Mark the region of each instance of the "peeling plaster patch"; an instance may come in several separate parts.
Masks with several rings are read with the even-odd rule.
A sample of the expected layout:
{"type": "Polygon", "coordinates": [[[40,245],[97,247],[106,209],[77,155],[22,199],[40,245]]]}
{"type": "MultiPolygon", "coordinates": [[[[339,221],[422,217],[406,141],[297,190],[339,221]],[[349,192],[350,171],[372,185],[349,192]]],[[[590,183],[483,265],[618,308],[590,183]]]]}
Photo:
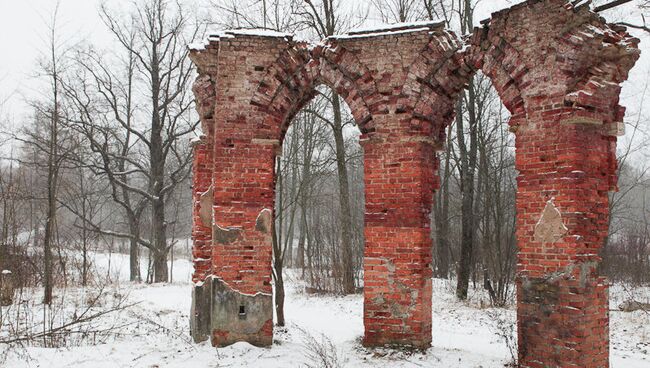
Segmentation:
{"type": "Polygon", "coordinates": [[[254,295],[239,292],[218,277],[212,277],[210,316],[212,335],[216,340],[214,345],[219,346],[228,345],[238,341],[247,341],[256,346],[269,346],[272,342],[272,336],[263,333],[263,328],[270,322],[272,325],[273,313],[272,295],[262,293],[258,293],[254,295]]]}
{"type": "Polygon", "coordinates": [[[547,243],[554,243],[561,239],[568,231],[567,227],[563,224],[560,211],[555,206],[553,202],[555,198],[551,198],[547,203],[538,222],[535,227],[534,235],[534,239],[536,242],[547,243]]]}
{"type": "Polygon", "coordinates": [[[603,125],[603,121],[599,119],[594,118],[590,118],[579,116],[572,116],[562,120],[561,123],[571,125],[569,124],[586,125],[603,125]]]}
{"type": "Polygon", "coordinates": [[[272,211],[269,209],[263,209],[259,214],[256,220],[255,230],[268,234],[271,234],[272,228],[272,211]]]}
{"type": "Polygon", "coordinates": [[[403,139],[402,141],[407,143],[410,142],[415,142],[427,144],[433,147],[435,151],[440,151],[444,150],[444,143],[436,140],[432,138],[424,136],[416,136],[412,137],[408,137],[403,139]]]}
{"type": "Polygon", "coordinates": [[[212,217],[213,195],[213,188],[211,185],[208,190],[200,195],[199,204],[199,216],[202,223],[204,227],[210,227],[212,223],[212,217]]]}
{"type": "MultiPolygon", "coordinates": [[[[258,292],[254,293],[246,293],[238,291],[239,294],[251,297],[255,297],[259,295],[269,296],[273,296],[272,295],[271,293],[258,292]]],[[[222,279],[216,276],[213,275],[209,277],[212,278],[210,279],[214,278],[218,279],[220,283],[222,283],[232,290],[236,290],[229,283],[222,279]]]]}
{"type": "Polygon", "coordinates": [[[205,341],[212,336],[214,346],[225,346],[240,341],[247,341],[256,346],[269,346],[272,342],[272,336],[265,331],[265,327],[272,323],[272,295],[260,292],[253,294],[249,294],[237,291],[221,278],[212,275],[203,282],[194,285],[190,319],[190,333],[195,342],[205,341]]]}
{"type": "Polygon", "coordinates": [[[580,285],[581,287],[585,287],[587,285],[587,281],[590,275],[592,275],[597,268],[599,263],[595,262],[584,262],[579,265],[580,269],[579,279],[580,285]]]}
{"type": "Polygon", "coordinates": [[[210,289],[203,286],[206,284],[203,282],[197,282],[192,289],[192,299],[190,315],[190,334],[194,342],[198,343],[208,340],[211,333],[210,308],[210,289]]]}
{"type": "Polygon", "coordinates": [[[536,278],[534,279],[526,279],[522,284],[523,293],[522,295],[524,303],[544,305],[550,304],[553,305],[557,304],[559,300],[559,291],[560,293],[559,283],[557,280],[541,279],[536,278]]]}
{"type": "Polygon", "coordinates": [[[223,228],[216,224],[214,224],[212,228],[213,228],[213,241],[222,244],[228,244],[232,243],[238,239],[242,231],[240,228],[232,227],[227,228],[223,228]]]}

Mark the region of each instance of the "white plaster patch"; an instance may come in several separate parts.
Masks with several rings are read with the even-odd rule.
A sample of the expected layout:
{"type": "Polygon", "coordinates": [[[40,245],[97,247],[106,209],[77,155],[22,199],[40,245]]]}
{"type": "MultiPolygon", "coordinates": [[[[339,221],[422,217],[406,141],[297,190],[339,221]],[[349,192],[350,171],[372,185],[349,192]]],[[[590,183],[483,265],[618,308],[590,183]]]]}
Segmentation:
{"type": "Polygon", "coordinates": [[[547,243],[554,243],[558,241],[568,232],[568,228],[563,224],[561,213],[554,204],[554,198],[551,198],[547,203],[542,213],[540,218],[535,227],[534,235],[534,239],[536,242],[547,243]]]}

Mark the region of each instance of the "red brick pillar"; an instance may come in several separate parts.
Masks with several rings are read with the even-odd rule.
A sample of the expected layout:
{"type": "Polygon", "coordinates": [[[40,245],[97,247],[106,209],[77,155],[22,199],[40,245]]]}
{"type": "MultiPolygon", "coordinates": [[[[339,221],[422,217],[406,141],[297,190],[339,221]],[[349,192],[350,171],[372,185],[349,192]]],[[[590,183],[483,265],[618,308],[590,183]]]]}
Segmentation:
{"type": "Polygon", "coordinates": [[[190,330],[192,338],[197,342],[205,341],[209,338],[211,329],[210,325],[211,315],[210,307],[211,297],[209,290],[210,278],[212,274],[212,212],[213,198],[212,186],[214,139],[214,123],[215,93],[214,79],[216,71],[212,68],[199,69],[199,75],[195,81],[192,88],[196,98],[196,109],[200,117],[203,134],[193,145],[192,180],[193,214],[192,231],[193,249],[192,249],[194,269],[192,280],[194,284],[190,315],[190,330]]]}
{"type": "Polygon", "coordinates": [[[615,154],[615,138],[603,134],[602,123],[580,116],[581,112],[556,109],[529,115],[526,123],[521,125],[516,134],[516,167],[519,172],[517,200],[518,282],[518,312],[519,362],[522,367],[609,367],[608,288],[606,280],[598,275],[599,253],[608,233],[608,193],[615,184],[616,159],[615,154]]]}
{"type": "Polygon", "coordinates": [[[361,142],[364,150],[366,211],[365,216],[364,309],[364,322],[365,328],[364,345],[375,346],[388,344],[403,345],[425,348],[431,344],[432,250],[430,215],[434,191],[438,184],[436,173],[438,164],[434,146],[426,137],[411,137],[395,134],[391,136],[374,136],[361,142]]]}
{"type": "Polygon", "coordinates": [[[624,111],[618,104],[621,84],[638,58],[638,42],[618,26],[609,25],[585,3],[575,4],[561,0],[541,0],[524,2],[494,14],[481,31],[476,31],[472,42],[480,59],[476,64],[491,79],[503,102],[513,115],[510,123],[516,135],[516,168],[519,172],[516,205],[517,218],[516,235],[518,248],[517,285],[518,362],[520,367],[576,367],[609,368],[608,283],[599,273],[600,252],[608,233],[609,212],[608,193],[616,188],[616,136],[620,134],[624,111]]]}
{"type": "Polygon", "coordinates": [[[192,276],[192,280],[194,283],[203,281],[211,274],[212,268],[211,253],[212,255],[212,192],[211,188],[212,180],[212,156],[213,146],[204,135],[198,141],[194,142],[193,151],[192,180],[193,204],[193,217],[192,236],[193,244],[192,253],[194,268],[194,272],[192,276]]]}
{"type": "Polygon", "coordinates": [[[256,345],[270,346],[272,342],[273,319],[271,275],[272,245],[271,241],[272,215],[274,204],[274,161],[277,142],[258,141],[254,139],[232,139],[239,128],[234,124],[228,127],[223,126],[215,142],[214,181],[214,215],[212,256],[214,277],[219,281],[213,287],[213,307],[223,308],[223,313],[213,313],[212,343],[216,346],[224,346],[239,341],[246,341],[256,345]],[[230,313],[232,304],[236,313],[230,313]],[[223,319],[215,320],[216,316],[223,319]]]}
{"type": "Polygon", "coordinates": [[[203,135],[193,143],[192,182],[193,206],[193,217],[192,228],[194,272],[191,279],[195,283],[202,283],[212,272],[211,254],[212,250],[212,186],[214,138],[214,114],[216,93],[214,81],[216,72],[215,68],[205,68],[208,70],[201,70],[192,87],[196,102],[196,109],[200,119],[203,135]]]}
{"type": "Polygon", "coordinates": [[[271,114],[267,105],[263,107],[250,103],[266,74],[289,44],[287,37],[243,34],[233,31],[226,34],[211,36],[206,44],[192,50],[191,57],[200,72],[211,75],[210,81],[199,79],[194,89],[200,111],[206,110],[205,116],[211,115],[213,132],[211,136],[212,152],[211,191],[200,197],[199,219],[208,218],[211,234],[211,273],[204,283],[196,283],[193,300],[194,318],[198,338],[210,337],[213,346],[224,346],[243,341],[259,346],[271,346],[273,336],[273,310],[271,276],[275,155],[280,141],[280,123],[276,115],[271,114]]]}

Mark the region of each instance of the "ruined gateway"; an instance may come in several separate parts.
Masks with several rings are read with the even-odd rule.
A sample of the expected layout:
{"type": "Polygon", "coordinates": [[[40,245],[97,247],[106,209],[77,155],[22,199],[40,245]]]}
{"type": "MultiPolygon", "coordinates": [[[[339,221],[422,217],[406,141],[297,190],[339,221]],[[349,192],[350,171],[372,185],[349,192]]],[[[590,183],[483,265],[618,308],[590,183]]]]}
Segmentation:
{"type": "Polygon", "coordinates": [[[429,216],[434,192],[438,187],[436,152],[443,147],[445,127],[453,120],[455,100],[473,74],[480,70],[490,78],[511,115],[509,126],[516,137],[517,199],[517,303],[519,362],[521,367],[609,367],[608,283],[598,275],[599,250],[608,231],[608,192],[616,190],[616,140],[623,132],[624,107],[619,106],[620,86],[639,56],[638,43],[624,28],[609,24],[586,6],[565,0],[531,0],[494,14],[464,40],[434,22],[393,26],[332,37],[314,45],[294,41],[291,35],[264,32],[230,31],[210,36],[204,44],[192,47],[191,57],[200,72],[194,86],[204,137],[194,145],[193,182],[194,203],[193,252],[195,269],[191,324],[195,341],[210,339],[214,346],[225,346],[241,340],[264,347],[272,344],[271,226],[274,203],[274,160],[292,117],[314,96],[317,85],[331,86],[344,98],[360,128],[365,167],[364,346],[405,345],[422,348],[429,347],[435,327],[431,323],[432,251],[429,216]]]}

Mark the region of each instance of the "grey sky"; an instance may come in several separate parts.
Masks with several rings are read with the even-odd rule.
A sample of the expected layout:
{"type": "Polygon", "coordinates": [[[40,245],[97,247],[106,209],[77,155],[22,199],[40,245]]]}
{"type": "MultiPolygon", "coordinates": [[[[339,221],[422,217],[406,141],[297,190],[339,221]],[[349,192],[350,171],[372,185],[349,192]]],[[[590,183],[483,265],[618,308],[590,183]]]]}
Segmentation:
{"type": "MultiPolygon", "coordinates": [[[[16,123],[31,112],[25,100],[38,96],[39,81],[36,72],[38,61],[48,44],[48,25],[56,4],[56,0],[0,0],[0,49],[2,53],[0,60],[0,100],[6,100],[3,113],[16,123]]],[[[61,41],[70,44],[77,42],[84,38],[91,39],[100,33],[104,34],[98,39],[107,40],[106,32],[98,31],[103,29],[97,14],[98,0],[61,0],[59,11],[59,20],[61,41]]]]}

